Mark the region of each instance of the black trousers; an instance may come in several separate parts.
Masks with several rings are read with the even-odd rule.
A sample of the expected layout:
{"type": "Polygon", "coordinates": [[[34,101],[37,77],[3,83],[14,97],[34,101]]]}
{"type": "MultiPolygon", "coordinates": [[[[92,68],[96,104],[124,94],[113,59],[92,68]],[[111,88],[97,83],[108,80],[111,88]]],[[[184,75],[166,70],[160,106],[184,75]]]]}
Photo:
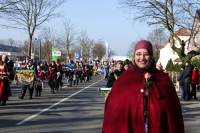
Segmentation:
{"type": "Polygon", "coordinates": [[[190,98],[190,83],[186,82],[184,82],[184,90],[185,96],[185,100],[190,100],[191,96],[190,98]]]}
{"type": "Polygon", "coordinates": [[[196,98],[196,84],[191,84],[192,88],[190,97],[192,98],[192,97],[196,98]]]}
{"type": "Polygon", "coordinates": [[[59,86],[62,86],[62,76],[60,76],[60,77],[56,79],[55,86],[56,90],[57,88],[58,90],[59,86]]]}
{"type": "Polygon", "coordinates": [[[54,79],[52,78],[48,78],[48,84],[53,92],[55,88],[55,84],[56,84],[54,79]]]}
{"type": "Polygon", "coordinates": [[[30,97],[32,97],[34,89],[34,85],[32,86],[28,85],[24,85],[21,91],[21,97],[24,97],[27,90],[28,88],[29,92],[30,97]]]}
{"type": "Polygon", "coordinates": [[[42,86],[38,85],[36,87],[36,96],[39,96],[37,95],[41,96],[42,86]]]}

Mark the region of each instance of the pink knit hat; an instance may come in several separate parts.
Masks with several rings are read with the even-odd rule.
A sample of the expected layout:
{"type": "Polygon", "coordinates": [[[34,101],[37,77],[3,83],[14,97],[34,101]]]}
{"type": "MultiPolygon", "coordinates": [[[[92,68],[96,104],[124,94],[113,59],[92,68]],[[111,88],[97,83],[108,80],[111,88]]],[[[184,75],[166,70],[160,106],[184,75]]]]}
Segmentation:
{"type": "Polygon", "coordinates": [[[7,58],[7,56],[8,55],[4,54],[2,55],[2,59],[5,58],[7,58]]]}
{"type": "Polygon", "coordinates": [[[142,40],[138,42],[137,42],[135,46],[134,53],[139,49],[148,49],[146,50],[150,53],[149,54],[153,55],[153,50],[151,42],[150,42],[146,40],[142,40]]]}

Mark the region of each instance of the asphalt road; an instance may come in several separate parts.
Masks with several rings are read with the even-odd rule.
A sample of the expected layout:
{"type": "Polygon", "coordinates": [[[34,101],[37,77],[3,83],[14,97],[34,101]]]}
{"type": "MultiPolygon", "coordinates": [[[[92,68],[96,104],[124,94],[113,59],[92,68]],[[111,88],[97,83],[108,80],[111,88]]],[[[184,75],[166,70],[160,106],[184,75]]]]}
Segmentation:
{"type": "MultiPolygon", "coordinates": [[[[64,79],[64,87],[53,94],[50,93],[50,89],[47,84],[47,81],[45,81],[44,86],[41,97],[33,97],[33,99],[29,99],[29,94],[27,91],[24,100],[19,99],[21,89],[15,85],[11,84],[12,95],[7,102],[7,106],[0,106],[0,133],[59,133],[101,133],[101,129],[102,125],[104,109],[104,96],[99,94],[98,89],[100,87],[105,87],[106,82],[103,78],[103,76],[98,76],[96,77],[92,77],[91,81],[81,83],[78,85],[74,85],[71,87],[66,87],[66,82],[64,79]]],[[[185,133],[199,133],[200,129],[199,125],[200,100],[192,100],[190,101],[181,101],[182,110],[185,128],[185,133]]],[[[197,96],[199,99],[200,95],[198,91],[197,96]]],[[[180,92],[178,92],[178,96],[180,97],[180,92]]]]}
{"type": "Polygon", "coordinates": [[[98,90],[99,87],[105,87],[106,82],[102,76],[92,77],[91,81],[81,83],[78,85],[74,85],[71,87],[67,87],[64,80],[64,87],[53,94],[50,93],[50,89],[47,84],[46,80],[44,84],[44,88],[42,92],[41,97],[37,97],[33,96],[33,99],[29,99],[29,93],[27,90],[24,100],[19,99],[21,89],[15,85],[11,85],[12,96],[9,99],[6,106],[0,106],[0,132],[13,133],[75,133],[100,133],[103,119],[104,103],[104,96],[99,93],[98,90]]]}

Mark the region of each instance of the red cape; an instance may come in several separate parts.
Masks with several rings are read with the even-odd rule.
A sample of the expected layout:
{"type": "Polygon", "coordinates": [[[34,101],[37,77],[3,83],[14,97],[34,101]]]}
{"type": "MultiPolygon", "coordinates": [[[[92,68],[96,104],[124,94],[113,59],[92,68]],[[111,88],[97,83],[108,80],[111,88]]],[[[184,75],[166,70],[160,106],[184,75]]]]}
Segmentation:
{"type": "MultiPolygon", "coordinates": [[[[133,68],[121,74],[118,80],[114,84],[110,93],[107,99],[105,106],[104,118],[102,130],[103,133],[144,133],[145,131],[144,123],[143,94],[140,90],[144,88],[144,73],[139,73],[133,68]]],[[[152,85],[149,89],[148,96],[148,133],[184,133],[184,127],[181,108],[179,100],[173,84],[167,73],[156,70],[151,78],[152,80],[152,85]]]]}

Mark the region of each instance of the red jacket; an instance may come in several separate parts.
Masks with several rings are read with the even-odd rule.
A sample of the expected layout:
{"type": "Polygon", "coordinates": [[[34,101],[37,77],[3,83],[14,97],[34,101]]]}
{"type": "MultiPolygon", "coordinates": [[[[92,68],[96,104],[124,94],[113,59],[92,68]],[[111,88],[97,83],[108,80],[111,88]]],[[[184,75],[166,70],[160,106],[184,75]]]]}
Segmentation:
{"type": "Polygon", "coordinates": [[[192,78],[191,83],[194,84],[198,84],[199,82],[199,74],[196,69],[193,69],[192,74],[192,78]]]}
{"type": "MultiPolygon", "coordinates": [[[[144,93],[140,90],[144,88],[144,84],[145,80],[144,77],[144,73],[139,73],[134,68],[126,71],[120,75],[119,79],[115,82],[109,95],[106,101],[102,131],[102,133],[145,133],[144,118],[144,110],[143,97],[144,93]]],[[[148,133],[184,133],[184,127],[181,108],[179,100],[173,84],[167,73],[160,71],[156,70],[153,74],[152,79],[152,84],[148,92],[148,133]]]]}
{"type": "Polygon", "coordinates": [[[45,76],[44,72],[40,71],[37,71],[38,75],[38,78],[40,78],[40,80],[45,80],[45,76]]]}

